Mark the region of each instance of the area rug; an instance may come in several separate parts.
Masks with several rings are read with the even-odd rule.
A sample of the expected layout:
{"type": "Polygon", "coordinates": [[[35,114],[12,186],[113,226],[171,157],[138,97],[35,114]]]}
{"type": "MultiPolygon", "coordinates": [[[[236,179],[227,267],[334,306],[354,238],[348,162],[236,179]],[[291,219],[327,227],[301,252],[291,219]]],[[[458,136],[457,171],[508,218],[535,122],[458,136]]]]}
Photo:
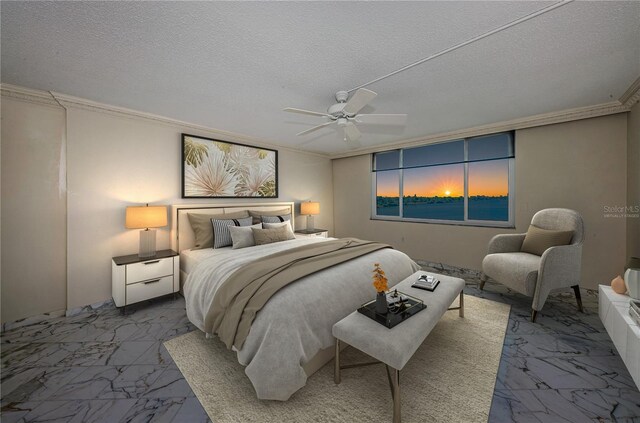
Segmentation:
{"type": "MultiPolygon", "coordinates": [[[[392,422],[392,402],[386,373],[383,364],[342,370],[342,383],[336,386],[333,381],[333,360],[309,378],[306,385],[285,402],[258,400],[251,384],[234,353],[226,349],[218,339],[206,339],[202,332],[194,331],[166,342],[165,346],[213,422],[392,422]]],[[[447,312],[402,371],[401,378],[402,422],[487,422],[510,309],[508,305],[465,295],[465,318],[458,317],[457,311],[447,312]]],[[[365,355],[348,346],[344,353],[344,364],[368,360],[365,355]]]]}

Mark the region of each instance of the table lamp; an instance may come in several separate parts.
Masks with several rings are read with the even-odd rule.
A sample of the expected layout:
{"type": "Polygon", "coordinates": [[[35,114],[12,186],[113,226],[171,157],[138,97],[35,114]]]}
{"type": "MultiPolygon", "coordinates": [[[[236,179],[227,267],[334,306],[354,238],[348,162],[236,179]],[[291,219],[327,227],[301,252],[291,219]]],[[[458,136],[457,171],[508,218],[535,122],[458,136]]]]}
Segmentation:
{"type": "Polygon", "coordinates": [[[150,228],[162,227],[167,225],[167,206],[147,206],[131,206],[126,208],[126,222],[125,224],[127,229],[141,229],[140,234],[139,257],[153,257],[156,253],[156,230],[150,228]]]}
{"type": "Polygon", "coordinates": [[[307,215],[307,231],[314,231],[314,215],[318,215],[320,210],[319,203],[310,201],[301,203],[301,215],[307,215]]]}

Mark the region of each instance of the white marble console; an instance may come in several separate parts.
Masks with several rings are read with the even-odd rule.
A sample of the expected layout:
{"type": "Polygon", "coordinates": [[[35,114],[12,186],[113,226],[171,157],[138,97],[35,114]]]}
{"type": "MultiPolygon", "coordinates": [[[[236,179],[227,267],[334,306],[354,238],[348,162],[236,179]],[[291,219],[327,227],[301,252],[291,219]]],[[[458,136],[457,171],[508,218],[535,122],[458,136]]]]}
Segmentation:
{"type": "Polygon", "coordinates": [[[599,285],[599,316],[635,383],[640,389],[640,328],[630,316],[628,312],[630,296],[618,294],[612,290],[610,286],[603,285],[599,285]]]}

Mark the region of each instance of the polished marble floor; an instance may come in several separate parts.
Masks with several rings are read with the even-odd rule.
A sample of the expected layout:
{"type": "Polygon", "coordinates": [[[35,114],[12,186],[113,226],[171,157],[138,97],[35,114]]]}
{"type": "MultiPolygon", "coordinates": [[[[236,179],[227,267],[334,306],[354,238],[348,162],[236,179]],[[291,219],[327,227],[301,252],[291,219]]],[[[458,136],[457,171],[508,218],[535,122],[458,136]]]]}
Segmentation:
{"type": "MultiPolygon", "coordinates": [[[[68,318],[61,317],[4,332],[1,337],[1,422],[17,422],[206,422],[210,420],[161,342],[195,329],[185,317],[184,298],[154,300],[128,310],[126,316],[108,308],[68,318]]],[[[577,313],[573,294],[558,294],[551,298],[535,324],[529,322],[530,300],[489,282],[482,293],[475,288],[476,275],[464,273],[468,283],[465,293],[511,304],[512,308],[490,414],[489,422],[640,422],[640,395],[598,318],[596,293],[583,291],[586,314],[577,313]]],[[[482,360],[482,351],[478,351],[478,360],[482,360]]],[[[444,274],[448,270],[435,269],[444,274]]]]}

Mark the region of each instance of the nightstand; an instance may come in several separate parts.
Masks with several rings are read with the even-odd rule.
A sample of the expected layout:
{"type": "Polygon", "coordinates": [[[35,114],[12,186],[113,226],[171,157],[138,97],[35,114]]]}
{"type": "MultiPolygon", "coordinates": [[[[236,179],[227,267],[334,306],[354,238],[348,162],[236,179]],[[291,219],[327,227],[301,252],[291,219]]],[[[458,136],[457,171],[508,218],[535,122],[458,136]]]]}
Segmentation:
{"type": "Polygon", "coordinates": [[[317,229],[309,230],[303,229],[305,230],[296,230],[295,233],[296,238],[311,237],[322,237],[327,238],[328,236],[328,230],[324,229],[317,229]]]}
{"type": "Polygon", "coordinates": [[[163,250],[157,252],[154,257],[141,258],[136,254],[112,258],[112,295],[116,306],[121,307],[149,299],[174,293],[179,291],[179,256],[174,250],[163,250]]]}

